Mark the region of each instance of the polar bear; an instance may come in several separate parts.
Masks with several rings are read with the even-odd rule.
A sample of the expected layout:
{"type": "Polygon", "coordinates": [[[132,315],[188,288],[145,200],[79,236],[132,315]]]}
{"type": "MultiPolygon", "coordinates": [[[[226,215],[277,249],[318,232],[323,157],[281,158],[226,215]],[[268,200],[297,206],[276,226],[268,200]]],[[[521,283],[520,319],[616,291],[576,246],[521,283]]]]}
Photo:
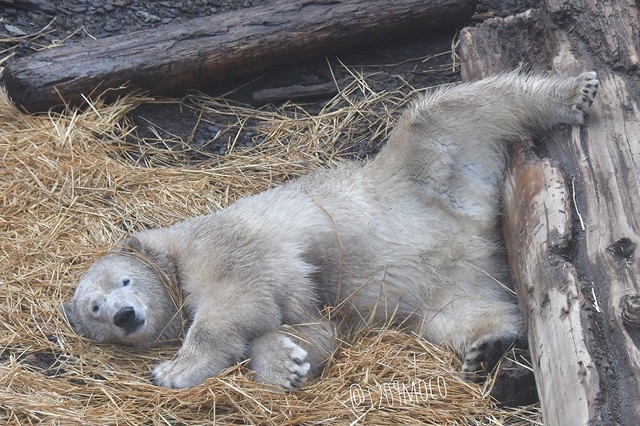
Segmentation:
{"type": "Polygon", "coordinates": [[[581,125],[599,87],[595,71],[573,76],[547,76],[514,71],[483,80],[436,89],[416,99],[399,120],[382,151],[371,161],[347,164],[317,172],[241,200],[220,211],[162,228],[137,232],[127,237],[118,247],[92,264],[80,279],[74,297],[63,305],[67,318],[76,332],[95,340],[147,348],[161,340],[178,338],[185,321],[189,325],[182,345],[174,359],[159,364],[152,374],[155,385],[176,388],[193,387],[241,360],[248,359],[257,380],[292,390],[300,388],[308,377],[317,373],[335,348],[337,332],[358,327],[395,324],[420,334],[427,340],[452,347],[464,359],[462,370],[467,375],[491,368],[510,345],[525,333],[516,300],[499,284],[510,282],[506,259],[496,234],[507,142],[549,129],[556,124],[581,125]]]}

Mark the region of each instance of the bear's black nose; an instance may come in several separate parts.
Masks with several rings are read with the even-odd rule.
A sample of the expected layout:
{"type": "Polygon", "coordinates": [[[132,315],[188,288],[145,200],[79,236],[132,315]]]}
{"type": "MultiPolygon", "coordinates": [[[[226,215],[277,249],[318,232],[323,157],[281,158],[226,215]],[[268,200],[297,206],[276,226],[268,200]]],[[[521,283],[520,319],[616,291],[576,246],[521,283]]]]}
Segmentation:
{"type": "Polygon", "coordinates": [[[117,311],[113,318],[113,322],[116,326],[127,329],[130,329],[135,326],[136,322],[136,314],[135,310],[132,306],[124,307],[117,311]]]}

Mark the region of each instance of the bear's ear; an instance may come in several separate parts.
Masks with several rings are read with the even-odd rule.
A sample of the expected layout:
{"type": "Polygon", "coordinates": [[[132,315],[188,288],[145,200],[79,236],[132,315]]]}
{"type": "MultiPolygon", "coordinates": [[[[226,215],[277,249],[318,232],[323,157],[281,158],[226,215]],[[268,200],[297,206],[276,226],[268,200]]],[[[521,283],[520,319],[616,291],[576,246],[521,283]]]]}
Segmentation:
{"type": "Polygon", "coordinates": [[[77,314],[74,301],[71,300],[63,302],[62,310],[72,328],[76,331],[76,326],[78,317],[77,314]]]}
{"type": "Polygon", "coordinates": [[[135,236],[131,235],[128,235],[123,241],[120,245],[120,246],[126,250],[130,250],[136,252],[142,253],[143,248],[141,242],[135,236]]]}

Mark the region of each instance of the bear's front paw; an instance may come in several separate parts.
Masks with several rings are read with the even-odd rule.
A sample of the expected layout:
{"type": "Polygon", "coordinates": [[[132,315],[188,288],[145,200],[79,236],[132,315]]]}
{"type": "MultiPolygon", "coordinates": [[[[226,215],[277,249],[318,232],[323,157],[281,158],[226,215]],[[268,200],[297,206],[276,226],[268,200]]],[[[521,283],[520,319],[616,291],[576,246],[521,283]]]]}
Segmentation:
{"type": "Polygon", "coordinates": [[[256,374],[256,381],[276,385],[289,390],[296,390],[300,389],[307,379],[307,375],[310,369],[310,363],[306,362],[307,352],[295,343],[291,338],[279,333],[273,333],[257,339],[253,343],[251,349],[251,360],[249,366],[256,374]]]}
{"type": "Polygon", "coordinates": [[[170,374],[171,371],[176,362],[175,360],[171,360],[160,363],[152,372],[152,381],[154,385],[173,388],[180,387],[174,385],[172,378],[170,374]]]}
{"type": "Polygon", "coordinates": [[[170,388],[187,388],[195,386],[201,383],[208,378],[218,374],[222,369],[215,371],[200,360],[193,357],[178,357],[176,359],[164,362],[158,365],[152,372],[152,381],[155,385],[170,388]]]}

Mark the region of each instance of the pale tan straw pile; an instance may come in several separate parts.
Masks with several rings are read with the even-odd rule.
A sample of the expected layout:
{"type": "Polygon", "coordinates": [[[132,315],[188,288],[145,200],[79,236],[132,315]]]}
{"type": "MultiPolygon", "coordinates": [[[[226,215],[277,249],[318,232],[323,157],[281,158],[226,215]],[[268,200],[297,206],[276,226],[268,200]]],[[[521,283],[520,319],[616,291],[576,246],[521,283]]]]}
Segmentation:
{"type": "Polygon", "coordinates": [[[415,336],[389,329],[364,331],[343,346],[320,380],[313,380],[299,393],[284,393],[252,382],[247,368],[241,364],[193,389],[171,390],[151,385],[149,373],[156,364],[175,355],[176,344],[145,351],[91,342],[75,334],[60,311],[61,303],[72,295],[80,273],[95,259],[133,230],[167,225],[179,220],[214,211],[243,196],[252,194],[320,167],[330,167],[353,156],[360,148],[381,144],[401,108],[414,92],[408,85],[390,93],[372,91],[364,77],[354,74],[350,83],[318,114],[308,114],[302,106],[251,108],[232,104],[225,99],[193,94],[175,102],[200,117],[201,124],[215,114],[226,117],[231,124],[207,142],[227,144],[228,155],[218,156],[189,144],[188,135],[142,140],[137,138],[129,115],[138,105],[160,101],[135,95],[107,105],[98,101],[58,114],[31,116],[18,111],[0,89],[0,313],[0,423],[19,424],[207,424],[215,421],[221,424],[421,424],[541,424],[539,409],[501,410],[488,398],[488,387],[465,383],[459,376],[460,362],[450,351],[433,346],[415,336]],[[237,148],[239,132],[250,130],[259,144],[252,148],[237,148]]]}

